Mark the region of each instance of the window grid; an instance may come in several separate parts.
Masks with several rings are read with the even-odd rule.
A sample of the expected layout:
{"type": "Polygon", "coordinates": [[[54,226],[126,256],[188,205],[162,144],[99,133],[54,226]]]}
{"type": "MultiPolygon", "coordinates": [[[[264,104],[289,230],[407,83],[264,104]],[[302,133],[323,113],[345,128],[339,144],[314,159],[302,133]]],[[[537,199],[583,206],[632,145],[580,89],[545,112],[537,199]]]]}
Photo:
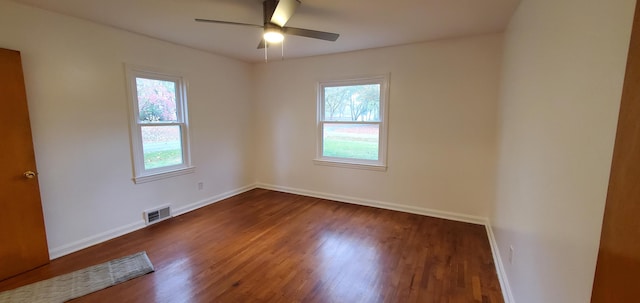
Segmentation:
{"type": "Polygon", "coordinates": [[[142,183],[193,172],[194,170],[190,162],[187,109],[186,104],[186,83],[183,78],[145,68],[135,67],[127,65],[127,75],[130,94],[131,136],[134,172],[134,183],[142,183]],[[155,88],[142,92],[156,94],[152,97],[145,96],[144,105],[152,108],[141,111],[141,92],[139,88],[139,83],[156,83],[155,88]],[[157,83],[161,83],[166,86],[172,83],[173,87],[166,90],[157,83]]]}
{"type": "MultiPolygon", "coordinates": [[[[388,75],[333,81],[326,81],[318,83],[318,141],[317,156],[313,161],[317,164],[379,170],[386,170],[386,138],[387,134],[386,117],[388,100],[388,75]],[[364,117],[351,113],[350,117],[345,117],[344,113],[328,118],[327,113],[327,90],[333,88],[359,88],[363,89],[377,86],[379,90],[376,96],[379,101],[378,107],[373,107],[377,112],[377,116],[368,114],[364,117]],[[353,131],[350,126],[377,126],[377,139],[375,143],[367,142],[369,147],[355,148],[356,141],[371,141],[371,138],[354,138],[343,140],[344,146],[329,140],[325,140],[327,133],[327,126],[346,126],[346,130],[353,131]],[[349,145],[360,152],[350,155],[348,151],[349,145]],[[375,147],[378,152],[372,152],[375,147]],[[369,157],[375,153],[376,157],[369,157]]],[[[354,96],[346,93],[347,99],[353,105],[354,96]]],[[[365,128],[366,132],[373,133],[371,128],[365,128]]],[[[349,112],[354,110],[349,104],[349,112]]],[[[337,102],[347,102],[342,99],[337,102]]],[[[360,142],[360,146],[366,143],[360,142]]]]}

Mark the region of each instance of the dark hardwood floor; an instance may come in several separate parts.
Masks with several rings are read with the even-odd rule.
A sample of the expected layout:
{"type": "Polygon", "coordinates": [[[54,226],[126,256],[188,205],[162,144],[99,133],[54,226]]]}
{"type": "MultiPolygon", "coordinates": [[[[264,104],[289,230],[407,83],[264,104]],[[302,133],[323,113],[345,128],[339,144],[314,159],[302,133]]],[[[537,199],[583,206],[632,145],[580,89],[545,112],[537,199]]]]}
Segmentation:
{"type": "Polygon", "coordinates": [[[155,272],[72,301],[77,302],[377,302],[503,302],[486,232],[483,226],[336,202],[260,189],[256,189],[186,214],[54,260],[50,264],[1,282],[0,291],[10,289],[144,250],[155,266],[155,272]]]}

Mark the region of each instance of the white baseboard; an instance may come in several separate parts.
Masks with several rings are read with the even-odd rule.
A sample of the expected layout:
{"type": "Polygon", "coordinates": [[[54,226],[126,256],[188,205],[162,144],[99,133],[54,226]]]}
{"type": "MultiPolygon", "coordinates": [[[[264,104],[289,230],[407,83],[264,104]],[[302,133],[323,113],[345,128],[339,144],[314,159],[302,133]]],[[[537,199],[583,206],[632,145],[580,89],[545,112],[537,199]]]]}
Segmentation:
{"type": "Polygon", "coordinates": [[[274,185],[261,183],[257,183],[255,187],[271,190],[284,192],[306,196],[348,203],[379,208],[398,211],[457,221],[476,224],[485,225],[487,219],[482,217],[436,210],[420,207],[409,206],[400,204],[346,196],[332,194],[301,189],[274,185]]]}
{"type": "Polygon", "coordinates": [[[485,225],[491,248],[494,261],[499,281],[503,295],[505,303],[515,303],[509,283],[507,277],[502,260],[498,246],[489,220],[485,221],[485,225]]]}
{"type": "MultiPolygon", "coordinates": [[[[50,259],[52,260],[83,249],[112,239],[140,229],[146,227],[144,220],[140,220],[140,221],[132,223],[89,237],[67,244],[54,248],[49,250],[50,259]]],[[[172,215],[177,216],[194,210],[220,201],[255,188],[254,183],[240,188],[217,195],[188,205],[175,209],[172,215]]]]}
{"type": "Polygon", "coordinates": [[[93,236],[89,237],[64,245],[54,248],[49,250],[50,259],[52,260],[63,256],[100,243],[123,235],[137,230],[145,227],[144,219],[140,221],[133,223],[110,230],[104,232],[93,236]]]}
{"type": "Polygon", "coordinates": [[[234,196],[256,188],[255,184],[252,184],[233,190],[202,200],[196,202],[179,208],[174,209],[171,216],[178,216],[197,209],[220,201],[234,196]]]}

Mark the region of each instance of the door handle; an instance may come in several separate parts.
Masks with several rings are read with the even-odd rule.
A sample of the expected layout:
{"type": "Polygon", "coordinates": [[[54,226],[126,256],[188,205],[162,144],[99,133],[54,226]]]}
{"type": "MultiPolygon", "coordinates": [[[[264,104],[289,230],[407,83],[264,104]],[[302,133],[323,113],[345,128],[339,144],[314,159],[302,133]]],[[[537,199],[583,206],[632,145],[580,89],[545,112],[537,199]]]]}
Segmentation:
{"type": "Polygon", "coordinates": [[[23,174],[26,178],[31,179],[32,179],[38,174],[32,171],[27,171],[23,174]]]}

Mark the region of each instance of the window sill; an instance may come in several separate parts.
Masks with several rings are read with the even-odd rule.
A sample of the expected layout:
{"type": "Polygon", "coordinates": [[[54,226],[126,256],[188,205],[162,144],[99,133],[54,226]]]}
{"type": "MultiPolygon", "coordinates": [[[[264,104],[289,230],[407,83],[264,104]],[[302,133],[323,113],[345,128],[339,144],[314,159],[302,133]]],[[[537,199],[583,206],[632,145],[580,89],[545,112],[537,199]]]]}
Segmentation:
{"type": "Polygon", "coordinates": [[[314,159],[313,162],[317,165],[339,167],[357,169],[369,170],[378,171],[386,171],[388,166],[379,164],[362,163],[356,162],[324,159],[314,159]]]}
{"type": "Polygon", "coordinates": [[[134,177],[133,180],[135,184],[138,184],[150,182],[167,178],[188,174],[195,172],[195,167],[191,166],[170,171],[134,177]]]}

